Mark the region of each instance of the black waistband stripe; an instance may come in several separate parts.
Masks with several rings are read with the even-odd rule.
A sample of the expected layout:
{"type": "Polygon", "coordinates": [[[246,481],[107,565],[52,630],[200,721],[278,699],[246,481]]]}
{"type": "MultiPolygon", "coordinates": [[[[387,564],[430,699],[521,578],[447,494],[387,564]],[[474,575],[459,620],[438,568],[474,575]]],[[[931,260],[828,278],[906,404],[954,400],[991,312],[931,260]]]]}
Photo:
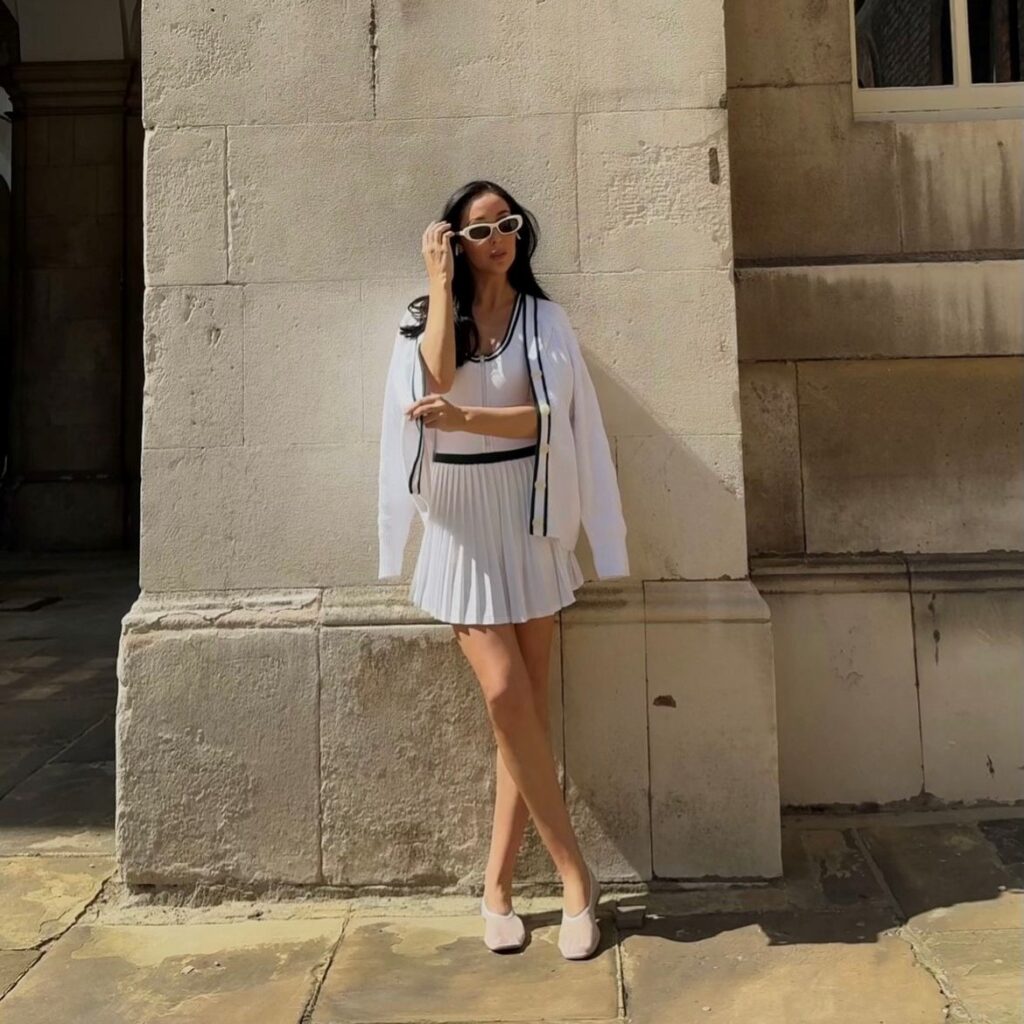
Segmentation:
{"type": "Polygon", "coordinates": [[[498,450],[472,453],[450,452],[434,452],[433,462],[452,463],[487,463],[504,461],[533,455],[537,450],[537,443],[529,446],[514,449],[498,450]]]}

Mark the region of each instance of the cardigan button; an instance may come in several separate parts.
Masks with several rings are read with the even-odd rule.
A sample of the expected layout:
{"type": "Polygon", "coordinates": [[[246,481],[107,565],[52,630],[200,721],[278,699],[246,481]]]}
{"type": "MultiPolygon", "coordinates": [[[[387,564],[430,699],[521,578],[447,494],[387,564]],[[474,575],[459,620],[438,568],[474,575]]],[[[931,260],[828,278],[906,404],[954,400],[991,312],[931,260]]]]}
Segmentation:
{"type": "Polygon", "coordinates": [[[539,532],[541,529],[542,523],[541,525],[541,520],[538,518],[533,520],[533,530],[539,532]]]}
{"type": "Polygon", "coordinates": [[[545,486],[544,480],[539,480],[534,484],[535,490],[543,490],[545,486]]]}
{"type": "Polygon", "coordinates": [[[550,444],[545,442],[540,445],[540,452],[545,453],[549,452],[550,448],[550,444]]]}
{"type": "Polygon", "coordinates": [[[540,403],[539,406],[540,412],[543,414],[548,414],[550,411],[550,406],[546,403],[540,403]]]}

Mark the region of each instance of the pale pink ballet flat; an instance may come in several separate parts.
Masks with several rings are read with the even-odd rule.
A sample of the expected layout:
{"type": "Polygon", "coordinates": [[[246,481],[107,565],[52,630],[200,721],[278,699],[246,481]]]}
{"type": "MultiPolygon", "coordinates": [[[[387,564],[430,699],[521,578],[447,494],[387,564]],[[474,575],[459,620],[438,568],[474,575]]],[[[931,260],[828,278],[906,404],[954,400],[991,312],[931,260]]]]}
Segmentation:
{"type": "Polygon", "coordinates": [[[596,908],[600,893],[600,885],[589,866],[587,866],[590,886],[590,897],[587,906],[575,915],[567,915],[563,909],[558,941],[559,948],[564,958],[571,960],[585,959],[595,951],[600,942],[600,930],[596,917],[596,908]]]}
{"type": "Polygon", "coordinates": [[[497,953],[520,948],[525,944],[525,927],[520,917],[512,909],[506,914],[499,914],[490,910],[482,896],[480,905],[481,915],[485,920],[484,941],[488,948],[497,953]]]}

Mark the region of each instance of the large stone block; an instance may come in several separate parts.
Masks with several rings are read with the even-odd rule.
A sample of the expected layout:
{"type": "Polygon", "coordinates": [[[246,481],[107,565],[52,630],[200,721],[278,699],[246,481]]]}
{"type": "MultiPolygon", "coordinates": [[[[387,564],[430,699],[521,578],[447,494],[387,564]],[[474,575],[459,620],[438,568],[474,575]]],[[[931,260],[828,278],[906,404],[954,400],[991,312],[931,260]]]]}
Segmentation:
{"type": "Polygon", "coordinates": [[[736,310],[741,360],[901,357],[1024,354],[1024,305],[1020,297],[1024,269],[1018,261],[985,260],[977,262],[870,264],[743,269],[737,273],[736,310]]]}
{"type": "Polygon", "coordinates": [[[148,448],[161,448],[239,445],[243,440],[243,385],[242,288],[222,285],[218,287],[151,287],[146,289],[144,303],[144,348],[145,370],[143,444],[148,448]]]}
{"type": "Polygon", "coordinates": [[[227,244],[225,178],[225,131],[224,127],[190,128],[147,131],[144,154],[145,202],[145,271],[147,284],[202,283],[224,283],[227,279],[227,244]]]}
{"type": "Polygon", "coordinates": [[[905,250],[913,252],[995,249],[1000,250],[1020,250],[1024,244],[1024,124],[1020,119],[987,119],[897,125],[896,136],[899,171],[898,186],[905,250]]]}
{"type": "Polygon", "coordinates": [[[362,431],[362,379],[361,372],[362,322],[359,282],[343,282],[326,284],[280,284],[245,287],[245,438],[247,444],[337,444],[358,441],[362,431]]]}
{"type": "Polygon", "coordinates": [[[362,582],[376,577],[376,483],[379,457],[377,445],[358,443],[341,445],[296,445],[258,448],[146,449],[143,454],[141,585],[148,591],[244,587],[309,586],[362,582]]]}
{"type": "Polygon", "coordinates": [[[741,441],[740,434],[678,435],[661,433],[651,436],[619,436],[614,441],[632,576],[644,579],[682,578],[703,579],[724,576],[743,578],[747,573],[747,561],[741,441]]]}
{"type": "MultiPolygon", "coordinates": [[[[480,687],[449,626],[433,623],[404,601],[404,594],[388,594],[380,606],[378,625],[364,590],[328,592],[320,645],[323,839],[323,863],[326,882],[339,885],[482,886],[491,834],[497,747],[480,687]]],[[[529,824],[516,880],[552,879],[552,865],[529,824]]],[[[554,654],[549,682],[549,709],[555,758],[562,760],[560,657],[554,654]]]]}
{"type": "Polygon", "coordinates": [[[543,239],[533,260],[537,271],[570,271],[579,268],[575,208],[575,156],[571,114],[518,117],[442,118],[305,126],[228,127],[229,210],[231,234],[230,275],[234,281],[329,280],[424,275],[421,238],[427,223],[440,215],[447,188],[436,195],[437,211],[424,213],[422,187],[424,180],[455,184],[484,176],[501,182],[537,217],[543,239]],[[296,167],[318,168],[316,174],[295,175],[296,167]]]}
{"type": "Polygon", "coordinates": [[[790,86],[801,84],[849,83],[851,79],[851,37],[848,5],[841,0],[729,0],[724,4],[725,32],[729,87],[764,85],[790,86]]]}
{"type": "Polygon", "coordinates": [[[777,737],[771,630],[768,607],[749,581],[645,582],[648,699],[654,875],[658,877],[778,877],[781,873],[777,737]]]}
{"type": "Polygon", "coordinates": [[[142,61],[145,71],[143,86],[143,117],[146,125],[183,124],[187,125],[340,121],[373,118],[372,19],[370,4],[327,0],[282,0],[273,4],[255,6],[245,0],[226,0],[215,5],[197,0],[144,0],[142,61]]]}
{"type": "Polygon", "coordinates": [[[943,568],[914,560],[911,569],[920,694],[925,789],[942,800],[1024,801],[1024,734],[1019,726],[1024,719],[1024,576],[1020,562],[982,562],[943,568]]]}
{"type": "Polygon", "coordinates": [[[545,289],[564,306],[580,342],[599,397],[605,428],[610,435],[653,435],[659,433],[739,433],[740,425],[736,360],[734,289],[727,271],[673,273],[607,273],[556,276],[545,289]]]}
{"type": "Polygon", "coordinates": [[[451,117],[480,115],[716,106],[724,91],[725,61],[721,3],[705,0],[691,4],[682,20],[672,0],[644,0],[616,10],[597,0],[510,5],[500,0],[449,0],[412,6],[399,0],[377,0],[375,44],[380,52],[376,112],[385,118],[428,118],[442,109],[451,117]],[[436,56],[435,74],[408,74],[426,52],[436,56]]]}
{"type": "Polygon", "coordinates": [[[781,88],[736,88],[729,91],[729,124],[733,235],[737,257],[823,256],[900,252],[897,174],[893,124],[881,122],[853,122],[849,83],[781,88]]]}
{"type": "Polygon", "coordinates": [[[602,879],[646,880],[651,878],[651,834],[645,663],[644,605],[642,584],[629,586],[596,584],[580,592],[575,603],[562,611],[567,798],[576,829],[589,862],[602,879]]]}
{"type": "Polygon", "coordinates": [[[319,681],[315,629],[317,593],[264,594],[248,605],[236,595],[189,595],[183,600],[141,597],[126,617],[118,658],[117,755],[118,785],[116,827],[118,862],[125,881],[136,884],[236,883],[249,886],[272,882],[315,883],[320,881],[317,706],[319,681]]]}
{"type": "Polygon", "coordinates": [[[752,578],[771,608],[778,710],[781,798],[784,805],[799,805],[896,801],[917,796],[922,787],[921,754],[911,611],[905,569],[901,559],[848,566],[754,571],[752,578]]]}
{"type": "Polygon", "coordinates": [[[729,187],[729,161],[725,110],[636,111],[580,115],[577,126],[580,263],[585,271],[670,270],[728,267],[732,252],[729,187]]]}
{"type": "Polygon", "coordinates": [[[1024,360],[1017,358],[807,362],[798,371],[807,543],[808,552],[869,552],[873,551],[946,552],[1024,549],[1024,410],[1019,399],[1024,390],[1024,360]]]}
{"type": "Polygon", "coordinates": [[[799,427],[797,409],[796,367],[793,363],[764,362],[740,365],[743,428],[742,441],[745,504],[748,548],[752,553],[773,552],[798,552],[803,550],[804,534],[799,427]]]}

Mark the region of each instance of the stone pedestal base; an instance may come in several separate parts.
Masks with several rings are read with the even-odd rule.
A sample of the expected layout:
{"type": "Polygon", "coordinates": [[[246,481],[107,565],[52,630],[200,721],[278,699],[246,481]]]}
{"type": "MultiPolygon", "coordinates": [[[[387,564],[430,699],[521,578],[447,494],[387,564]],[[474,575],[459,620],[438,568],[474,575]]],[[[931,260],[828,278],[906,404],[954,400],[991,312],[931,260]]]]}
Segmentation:
{"type": "MultiPolygon", "coordinates": [[[[490,841],[496,748],[480,690],[449,626],[435,623],[408,606],[401,585],[330,589],[142,595],[125,619],[119,656],[117,846],[123,878],[132,884],[321,885],[351,889],[471,891],[481,886],[490,841]]],[[[583,850],[603,880],[759,880],[781,874],[774,684],[768,608],[748,580],[585,585],[561,615],[551,660],[550,701],[553,746],[583,850]]],[[[558,878],[531,821],[519,856],[516,884],[554,882],[558,878]]]]}

